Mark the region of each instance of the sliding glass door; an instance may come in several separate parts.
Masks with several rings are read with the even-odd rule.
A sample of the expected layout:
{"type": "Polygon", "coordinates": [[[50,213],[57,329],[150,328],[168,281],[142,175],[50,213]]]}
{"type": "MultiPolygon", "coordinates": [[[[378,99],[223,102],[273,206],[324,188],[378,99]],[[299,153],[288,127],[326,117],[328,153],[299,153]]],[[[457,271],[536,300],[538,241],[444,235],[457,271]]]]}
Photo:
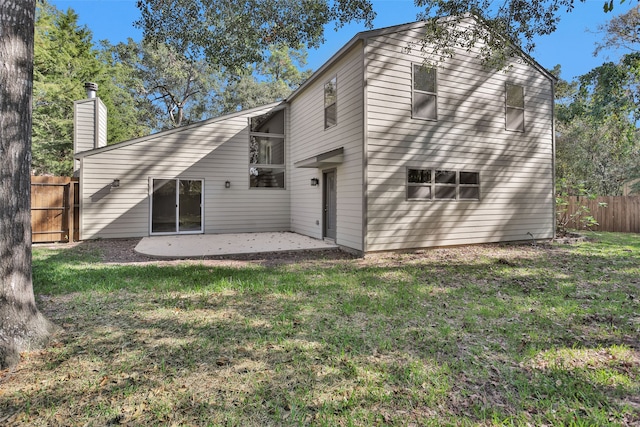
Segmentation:
{"type": "Polygon", "coordinates": [[[151,234],[202,233],[202,208],[203,204],[202,193],[203,181],[188,179],[152,179],[151,210],[151,234]]]}

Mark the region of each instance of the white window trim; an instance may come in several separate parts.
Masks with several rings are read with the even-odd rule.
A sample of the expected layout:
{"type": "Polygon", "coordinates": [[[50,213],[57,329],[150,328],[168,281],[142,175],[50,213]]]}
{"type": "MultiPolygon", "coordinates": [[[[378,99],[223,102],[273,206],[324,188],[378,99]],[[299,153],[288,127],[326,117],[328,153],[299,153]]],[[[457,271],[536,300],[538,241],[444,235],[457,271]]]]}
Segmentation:
{"type": "Polygon", "coordinates": [[[325,130],[330,129],[338,125],[338,110],[337,106],[338,92],[338,88],[337,75],[333,75],[330,79],[326,80],[323,86],[323,125],[325,130]],[[326,90],[327,84],[335,80],[335,100],[332,104],[326,105],[326,90]],[[335,104],[335,121],[332,125],[327,125],[327,108],[335,104]]]}
{"type": "Polygon", "coordinates": [[[449,201],[462,202],[478,202],[482,200],[481,183],[481,175],[479,171],[475,170],[460,170],[449,168],[421,167],[407,166],[405,172],[406,196],[406,200],[412,202],[445,202],[449,201]],[[427,183],[413,183],[409,182],[409,170],[429,170],[430,174],[431,182],[427,183]],[[455,184],[435,183],[436,171],[448,171],[456,173],[456,180],[455,184]],[[431,198],[413,198],[409,197],[409,187],[430,187],[431,198]],[[455,187],[455,198],[436,198],[436,186],[445,187],[455,187]],[[460,184],[460,172],[477,174],[478,180],[478,184],[460,184]],[[460,188],[478,188],[478,198],[460,198],[460,188]]]}
{"type": "Polygon", "coordinates": [[[412,119],[429,121],[436,122],[438,121],[438,96],[437,92],[438,88],[438,75],[436,67],[426,67],[433,69],[435,73],[434,79],[435,79],[434,85],[435,85],[436,92],[431,92],[415,89],[415,79],[414,66],[422,67],[424,64],[411,62],[411,115],[412,119]],[[433,95],[435,98],[435,118],[430,118],[417,116],[414,114],[415,96],[416,92],[429,95],[433,95]]]}
{"type": "MultiPolygon", "coordinates": [[[[286,165],[287,159],[287,142],[286,134],[263,132],[255,132],[251,131],[251,118],[248,118],[249,135],[247,149],[248,167],[246,171],[248,179],[247,183],[249,191],[273,191],[286,190],[287,184],[287,174],[288,174],[286,165]],[[283,155],[284,163],[280,164],[271,164],[251,163],[251,137],[261,137],[277,139],[282,139],[284,152],[283,155]],[[284,169],[284,181],[282,187],[251,187],[251,181],[250,174],[252,168],[259,169],[284,169]]],[[[286,130],[287,111],[284,111],[285,128],[286,130]]],[[[279,108],[271,111],[277,111],[285,108],[279,108]]]]}
{"type": "Polygon", "coordinates": [[[505,130],[508,131],[515,132],[524,133],[526,129],[526,113],[525,115],[526,108],[526,104],[525,99],[526,95],[525,90],[525,86],[520,84],[509,82],[505,82],[505,92],[504,98],[505,108],[504,112],[505,118],[505,130]],[[508,86],[517,86],[522,88],[523,107],[509,105],[507,100],[508,96],[508,86]],[[522,111],[522,129],[508,128],[508,113],[509,109],[522,111]]]}

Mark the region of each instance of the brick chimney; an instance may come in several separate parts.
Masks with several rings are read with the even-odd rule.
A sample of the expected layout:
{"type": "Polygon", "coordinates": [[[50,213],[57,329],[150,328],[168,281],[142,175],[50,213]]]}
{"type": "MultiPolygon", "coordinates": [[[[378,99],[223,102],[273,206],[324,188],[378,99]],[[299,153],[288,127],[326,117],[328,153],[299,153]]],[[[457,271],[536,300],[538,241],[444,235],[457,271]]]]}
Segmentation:
{"type": "MultiPolygon", "coordinates": [[[[87,99],[79,100],[74,102],[74,154],[99,148],[107,145],[107,108],[97,95],[98,86],[96,83],[88,82],[84,85],[87,95],[87,99]]],[[[74,173],[77,173],[79,166],[79,161],[74,161],[74,173]]]]}

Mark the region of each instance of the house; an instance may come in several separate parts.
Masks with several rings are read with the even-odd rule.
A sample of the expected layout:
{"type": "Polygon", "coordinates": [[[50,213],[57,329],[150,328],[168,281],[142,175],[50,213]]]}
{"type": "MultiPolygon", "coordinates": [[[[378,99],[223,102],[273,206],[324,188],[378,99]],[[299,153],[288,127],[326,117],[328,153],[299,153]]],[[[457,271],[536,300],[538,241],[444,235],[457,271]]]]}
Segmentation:
{"type": "Polygon", "coordinates": [[[554,130],[553,125],[554,77],[525,54],[513,59],[505,71],[487,70],[475,55],[462,51],[436,67],[426,66],[421,52],[406,47],[419,40],[425,25],[419,22],[359,33],[284,101],[109,146],[99,146],[103,108],[98,97],[76,102],[78,131],[84,126],[92,132],[77,132],[76,155],[81,196],[80,239],[138,237],[161,234],[290,231],[320,239],[331,239],[342,247],[360,253],[440,246],[552,238],[554,234],[554,130]]]}

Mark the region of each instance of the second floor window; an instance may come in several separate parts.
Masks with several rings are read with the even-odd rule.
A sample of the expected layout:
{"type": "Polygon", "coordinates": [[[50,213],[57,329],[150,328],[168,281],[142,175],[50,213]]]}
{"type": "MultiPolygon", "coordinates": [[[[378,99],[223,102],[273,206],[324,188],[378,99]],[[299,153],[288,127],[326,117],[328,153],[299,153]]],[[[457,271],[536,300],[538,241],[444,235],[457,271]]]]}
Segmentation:
{"type": "Polygon", "coordinates": [[[412,64],[412,78],[413,82],[412,89],[412,117],[415,118],[431,120],[437,120],[437,97],[436,74],[436,69],[420,64],[412,64]]]}
{"type": "Polygon", "coordinates": [[[505,102],[506,130],[525,132],[524,112],[525,110],[524,99],[524,86],[507,83],[505,93],[505,102]]]}
{"type": "Polygon", "coordinates": [[[249,188],[285,188],[285,137],[284,133],[285,113],[283,109],[250,118],[249,147],[249,188]]]}
{"type": "Polygon", "coordinates": [[[334,77],[326,83],[325,82],[324,89],[324,125],[325,129],[333,126],[337,124],[337,79],[338,78],[334,77]]]}

